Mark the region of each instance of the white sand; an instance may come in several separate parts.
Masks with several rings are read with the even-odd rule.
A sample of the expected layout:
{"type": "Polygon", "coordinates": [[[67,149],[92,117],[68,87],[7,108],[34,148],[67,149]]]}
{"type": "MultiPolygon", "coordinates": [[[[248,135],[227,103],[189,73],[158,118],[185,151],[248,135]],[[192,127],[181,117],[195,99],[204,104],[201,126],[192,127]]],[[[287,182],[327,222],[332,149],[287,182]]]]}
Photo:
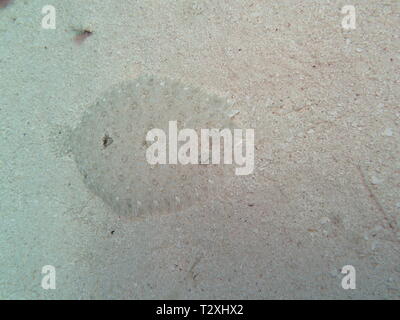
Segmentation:
{"type": "Polygon", "coordinates": [[[41,9],[48,1],[15,1],[0,11],[0,129],[2,141],[0,159],[0,299],[101,298],[306,298],[341,299],[400,298],[400,142],[399,76],[400,72],[400,5],[398,0],[353,0],[357,14],[356,30],[343,31],[341,8],[347,1],[253,1],[77,1],[51,0],[57,11],[57,30],[41,29],[41,9]],[[254,175],[242,177],[221,195],[220,201],[198,205],[182,212],[133,222],[119,217],[87,190],[72,158],[57,156],[49,142],[52,130],[58,125],[76,125],[87,106],[112,85],[143,73],[172,77],[186,83],[236,100],[237,120],[241,127],[256,129],[256,166],[254,175]],[[349,263],[357,270],[357,290],[342,290],[340,269],[349,263]],[[43,265],[56,266],[56,290],[43,290],[41,284],[43,265]],[[72,41],[78,29],[94,32],[79,45],[72,41]]]}

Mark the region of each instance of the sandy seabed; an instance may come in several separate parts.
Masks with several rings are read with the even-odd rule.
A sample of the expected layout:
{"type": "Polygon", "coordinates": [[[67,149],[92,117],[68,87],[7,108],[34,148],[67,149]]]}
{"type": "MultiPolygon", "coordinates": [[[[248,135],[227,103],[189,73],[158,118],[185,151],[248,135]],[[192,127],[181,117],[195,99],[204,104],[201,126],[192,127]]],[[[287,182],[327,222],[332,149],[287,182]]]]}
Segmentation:
{"type": "Polygon", "coordinates": [[[49,1],[0,1],[0,131],[1,135],[0,176],[0,299],[354,299],[400,299],[400,293],[400,71],[400,2],[396,0],[352,0],[356,15],[356,29],[345,30],[342,26],[344,1],[291,0],[273,1],[99,1],[51,1],[56,11],[56,29],[42,29],[43,8],[49,1]],[[118,214],[88,188],[71,154],[61,152],[55,143],[58,128],[76,128],[89,107],[111,87],[146,74],[167,77],[233,102],[235,126],[255,129],[255,169],[251,175],[237,177],[222,187],[210,198],[168,213],[137,220],[118,214]],[[341,268],[350,264],[356,269],[356,289],[343,290],[341,268]],[[56,289],[44,290],[42,268],[47,265],[55,266],[56,289]]]}

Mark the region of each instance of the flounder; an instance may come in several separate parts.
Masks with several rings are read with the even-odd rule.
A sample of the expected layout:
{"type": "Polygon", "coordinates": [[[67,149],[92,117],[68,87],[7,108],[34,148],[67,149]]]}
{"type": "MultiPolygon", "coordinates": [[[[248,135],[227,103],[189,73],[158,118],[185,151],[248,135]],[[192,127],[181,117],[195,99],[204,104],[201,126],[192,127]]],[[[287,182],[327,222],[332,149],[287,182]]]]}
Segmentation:
{"type": "Polygon", "coordinates": [[[146,151],[149,146],[146,136],[150,129],[158,128],[168,132],[169,121],[176,121],[179,129],[190,128],[198,131],[204,128],[232,128],[231,105],[226,99],[214,95],[210,95],[199,89],[186,86],[178,81],[150,76],[142,76],[137,79],[123,82],[112,88],[94,103],[83,116],[79,124],[73,129],[69,130],[68,138],[63,140],[65,149],[71,152],[84,182],[88,189],[98,196],[118,214],[133,217],[144,217],[155,214],[177,212],[199,201],[206,201],[218,195],[226,179],[233,176],[232,165],[200,164],[149,164],[146,160],[146,151]]]}

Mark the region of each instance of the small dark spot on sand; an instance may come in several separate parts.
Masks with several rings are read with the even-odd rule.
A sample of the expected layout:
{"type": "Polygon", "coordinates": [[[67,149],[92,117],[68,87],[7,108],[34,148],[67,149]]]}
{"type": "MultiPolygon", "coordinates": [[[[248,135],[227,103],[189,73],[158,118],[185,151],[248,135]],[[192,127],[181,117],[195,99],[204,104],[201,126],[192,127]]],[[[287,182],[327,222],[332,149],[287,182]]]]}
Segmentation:
{"type": "Polygon", "coordinates": [[[82,44],[87,38],[93,34],[93,32],[87,29],[83,29],[85,30],[78,31],[77,35],[75,36],[74,41],[78,44],[82,44]]]}
{"type": "Polygon", "coordinates": [[[110,138],[108,134],[104,134],[106,135],[102,138],[103,147],[106,148],[113,143],[113,139],[111,137],[110,138]]]}
{"type": "Polygon", "coordinates": [[[0,0],[0,8],[4,8],[12,2],[12,0],[0,0]]]}
{"type": "Polygon", "coordinates": [[[112,230],[111,233],[111,235],[113,235],[115,231],[116,230],[112,230]]]}

